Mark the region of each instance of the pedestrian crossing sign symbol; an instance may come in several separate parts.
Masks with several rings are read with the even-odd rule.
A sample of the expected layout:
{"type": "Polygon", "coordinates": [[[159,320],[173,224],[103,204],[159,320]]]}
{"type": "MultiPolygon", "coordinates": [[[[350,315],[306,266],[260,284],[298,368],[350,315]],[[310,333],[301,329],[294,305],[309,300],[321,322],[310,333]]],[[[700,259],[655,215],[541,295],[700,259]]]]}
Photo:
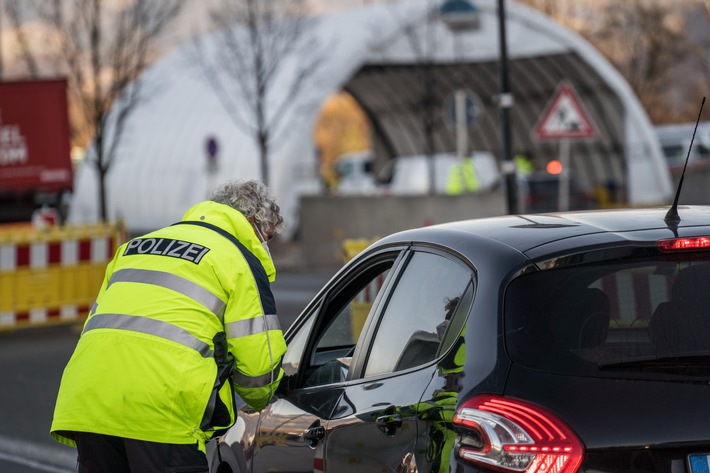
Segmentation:
{"type": "Polygon", "coordinates": [[[540,119],[534,129],[534,135],[539,139],[588,139],[595,138],[597,134],[596,128],[579,97],[569,82],[562,82],[557,88],[552,100],[548,104],[540,119]]]}

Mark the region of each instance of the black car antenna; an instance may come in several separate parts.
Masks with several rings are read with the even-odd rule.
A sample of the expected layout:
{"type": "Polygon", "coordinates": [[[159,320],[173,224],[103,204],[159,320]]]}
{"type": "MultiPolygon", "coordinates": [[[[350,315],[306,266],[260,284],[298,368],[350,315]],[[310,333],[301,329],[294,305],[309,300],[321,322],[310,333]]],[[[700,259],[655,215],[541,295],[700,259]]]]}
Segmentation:
{"type": "Polygon", "coordinates": [[[687,166],[690,154],[696,133],[706,98],[707,97],[703,96],[700,108],[693,133],[691,139],[682,173],[678,185],[673,203],[666,214],[664,220],[669,227],[675,232],[676,232],[678,224],[681,220],[678,211],[678,205],[679,197],[684,180],[684,176],[687,166]]]}

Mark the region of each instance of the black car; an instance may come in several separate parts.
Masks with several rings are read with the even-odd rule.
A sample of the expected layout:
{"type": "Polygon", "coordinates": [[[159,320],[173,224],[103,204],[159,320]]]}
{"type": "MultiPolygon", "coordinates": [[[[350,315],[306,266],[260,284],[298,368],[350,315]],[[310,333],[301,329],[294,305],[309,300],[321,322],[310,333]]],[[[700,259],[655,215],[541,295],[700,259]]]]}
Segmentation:
{"type": "Polygon", "coordinates": [[[402,232],[377,241],[342,268],[317,295],[287,332],[288,351],[282,362],[286,375],[273,400],[261,413],[241,407],[237,424],[218,440],[210,455],[212,472],[383,471],[412,472],[645,472],[706,473],[710,448],[710,207],[680,207],[681,223],[665,222],[666,208],[510,216],[450,223],[402,232]]]}
{"type": "MultiPolygon", "coordinates": [[[[521,207],[527,213],[535,213],[554,212],[560,210],[560,201],[561,175],[548,173],[547,171],[537,171],[527,176],[520,176],[518,180],[518,188],[521,200],[521,207]]],[[[598,204],[592,194],[588,192],[574,174],[568,174],[567,210],[589,210],[597,208],[598,204]]]]}

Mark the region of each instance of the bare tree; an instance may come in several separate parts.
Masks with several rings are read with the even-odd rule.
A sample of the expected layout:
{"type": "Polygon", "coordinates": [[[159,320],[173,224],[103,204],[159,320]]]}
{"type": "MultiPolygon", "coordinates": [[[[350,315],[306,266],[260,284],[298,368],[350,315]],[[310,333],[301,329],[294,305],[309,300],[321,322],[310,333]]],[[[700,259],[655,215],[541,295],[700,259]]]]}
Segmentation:
{"type": "Polygon", "coordinates": [[[168,25],[178,14],[184,3],[179,0],[136,0],[110,5],[106,0],[37,0],[32,4],[36,14],[51,27],[53,36],[59,40],[58,62],[62,64],[62,73],[67,75],[71,96],[77,105],[80,117],[93,136],[87,157],[95,168],[99,179],[99,216],[102,221],[107,221],[107,204],[106,177],[110,169],[117,148],[123,136],[127,119],[143,97],[139,76],[149,63],[157,39],[168,25]]]}
{"type": "Polygon", "coordinates": [[[553,17],[559,22],[575,29],[582,34],[610,60],[627,80],[643,104],[652,121],[656,123],[691,120],[696,114],[698,90],[707,87],[710,68],[704,46],[696,43],[685,27],[687,18],[697,14],[697,10],[710,13],[710,0],[697,0],[686,2],[674,2],[658,0],[629,0],[622,2],[609,1],[602,3],[580,0],[521,0],[525,3],[553,17]],[[595,14],[590,16],[593,7],[595,14]]]}
{"type": "Polygon", "coordinates": [[[556,21],[563,22],[565,18],[562,12],[562,6],[560,0],[521,0],[521,2],[530,6],[538,10],[555,19],[556,21]]]}
{"type": "Polygon", "coordinates": [[[591,38],[599,49],[605,54],[624,76],[634,90],[645,107],[652,121],[659,123],[669,120],[678,120],[684,111],[678,109],[672,101],[666,99],[668,91],[684,83],[687,87],[693,79],[690,74],[678,74],[681,65],[685,62],[698,60],[697,51],[687,35],[684,26],[684,11],[675,5],[661,2],[650,2],[643,0],[630,0],[623,2],[610,2],[603,11],[603,22],[598,30],[591,33],[591,38]]]}
{"type": "Polygon", "coordinates": [[[39,69],[37,65],[37,61],[30,47],[28,39],[22,24],[22,16],[20,12],[19,0],[5,0],[4,9],[10,23],[9,25],[14,33],[15,39],[21,56],[27,70],[27,73],[30,78],[37,78],[39,75],[39,69]]]}
{"type": "Polygon", "coordinates": [[[699,86],[695,94],[695,102],[697,105],[697,97],[706,95],[707,91],[710,87],[710,34],[708,34],[708,25],[710,25],[710,0],[698,0],[698,15],[694,15],[694,18],[699,21],[702,26],[698,29],[702,30],[697,47],[698,51],[698,55],[702,57],[701,64],[704,76],[704,81],[699,86]]]}
{"type": "Polygon", "coordinates": [[[315,19],[307,17],[306,3],[302,0],[220,0],[219,5],[210,12],[211,23],[216,31],[212,37],[215,42],[209,50],[204,42],[198,44],[198,58],[207,79],[219,97],[227,113],[236,125],[255,140],[259,151],[261,178],[269,186],[269,153],[278,143],[284,131],[283,118],[294,109],[298,101],[294,99],[314,77],[322,62],[323,50],[312,32],[315,19]],[[282,90],[276,92],[276,81],[289,60],[296,71],[287,84],[278,83],[282,90]]]}

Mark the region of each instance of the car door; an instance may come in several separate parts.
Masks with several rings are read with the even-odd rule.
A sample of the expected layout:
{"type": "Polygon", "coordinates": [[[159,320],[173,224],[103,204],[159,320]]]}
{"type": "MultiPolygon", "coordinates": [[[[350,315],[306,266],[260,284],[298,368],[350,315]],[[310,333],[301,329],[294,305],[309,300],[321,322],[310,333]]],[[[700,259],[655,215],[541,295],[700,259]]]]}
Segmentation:
{"type": "Polygon", "coordinates": [[[471,269],[443,253],[427,250],[409,252],[406,261],[391,278],[392,283],[385,293],[368,326],[368,332],[357,346],[349,373],[350,381],[343,388],[327,426],[323,457],[323,470],[336,472],[385,471],[417,471],[416,438],[429,432],[426,417],[429,407],[420,405],[420,399],[437,371],[436,360],[443,354],[442,341],[453,337],[444,338],[452,315],[467,291],[471,288],[472,274],[471,269]]]}
{"type": "Polygon", "coordinates": [[[309,472],[322,469],[322,453],[327,421],[342,403],[350,365],[356,345],[366,331],[366,324],[388,282],[389,274],[403,251],[399,248],[383,251],[361,262],[334,278],[296,322],[287,335],[288,350],[283,359],[284,378],[273,401],[259,414],[256,428],[252,415],[242,413],[242,421],[255,432],[252,446],[247,448],[245,464],[251,460],[253,472],[277,471],[284,472],[309,472]]]}

